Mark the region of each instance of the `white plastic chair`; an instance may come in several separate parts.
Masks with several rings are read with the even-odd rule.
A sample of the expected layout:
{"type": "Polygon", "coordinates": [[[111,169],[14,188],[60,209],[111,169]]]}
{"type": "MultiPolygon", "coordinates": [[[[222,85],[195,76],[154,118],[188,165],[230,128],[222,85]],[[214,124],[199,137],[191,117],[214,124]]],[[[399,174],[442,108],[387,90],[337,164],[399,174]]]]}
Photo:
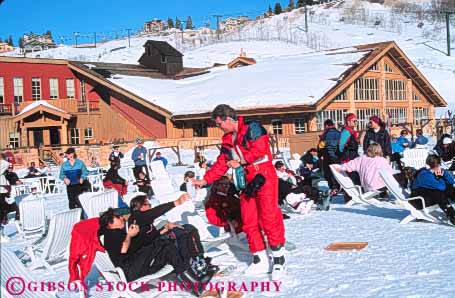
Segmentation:
{"type": "Polygon", "coordinates": [[[87,176],[87,180],[90,182],[91,186],[91,192],[96,192],[94,191],[101,192],[105,190],[103,182],[103,176],[104,174],[100,173],[102,174],[97,174],[89,175],[87,176]]]}
{"type": "Polygon", "coordinates": [[[123,178],[129,182],[129,184],[133,184],[136,180],[133,169],[135,167],[129,166],[122,166],[118,171],[119,175],[123,178]]]}
{"type": "Polygon", "coordinates": [[[91,193],[89,192],[79,195],[79,200],[86,215],[88,219],[90,218],[99,217],[100,213],[106,211],[109,207],[116,208],[118,207],[118,195],[117,191],[113,189],[110,189],[104,192],[91,193]]]}
{"type": "Polygon", "coordinates": [[[49,229],[46,237],[43,242],[44,244],[40,247],[33,248],[32,263],[31,271],[32,270],[45,266],[48,270],[53,271],[53,267],[50,263],[56,263],[58,265],[63,262],[58,263],[57,262],[65,260],[65,255],[67,252],[68,246],[70,242],[70,237],[73,226],[79,221],[82,210],[78,208],[61,212],[54,214],[50,220],[49,229]],[[34,252],[42,252],[38,254],[34,252]]]}
{"type": "Polygon", "coordinates": [[[166,170],[162,161],[158,160],[150,162],[150,167],[152,174],[155,178],[156,179],[160,180],[164,179],[169,178],[169,174],[166,170]]]}
{"type": "Polygon", "coordinates": [[[430,152],[426,149],[405,149],[403,152],[403,158],[401,158],[402,163],[403,162],[406,167],[412,167],[418,170],[419,169],[425,167],[426,167],[426,159],[429,153],[430,152]]]}
{"type": "Polygon", "coordinates": [[[300,162],[301,156],[299,153],[294,153],[293,152],[292,157],[294,160],[299,160],[300,162]]]}
{"type": "Polygon", "coordinates": [[[289,160],[290,171],[291,170],[295,172],[297,172],[297,171],[299,168],[301,164],[301,160],[298,160],[293,159],[289,160]]]}
{"type": "Polygon", "coordinates": [[[411,197],[399,184],[393,176],[388,172],[382,169],[380,171],[380,175],[384,182],[387,188],[393,195],[396,199],[397,204],[410,212],[410,215],[401,220],[400,224],[406,224],[412,221],[417,219],[424,220],[435,223],[443,223],[443,222],[429,213],[433,212],[440,207],[436,205],[432,206],[425,206],[425,202],[424,198],[420,196],[416,197],[411,197]],[[421,200],[423,208],[422,210],[418,210],[409,202],[414,200],[421,200]]]}
{"type": "Polygon", "coordinates": [[[18,223],[16,220],[16,226],[20,235],[21,234],[26,240],[35,240],[41,238],[44,234],[46,229],[45,221],[44,200],[45,199],[30,195],[19,202],[20,219],[18,223]]]}
{"type": "Polygon", "coordinates": [[[372,205],[378,207],[383,207],[381,202],[373,198],[378,195],[379,195],[379,191],[371,191],[364,193],[362,190],[361,186],[355,185],[350,178],[343,173],[338,172],[336,168],[339,165],[333,164],[329,166],[335,178],[340,185],[351,198],[351,200],[345,206],[351,206],[356,203],[361,204],[365,204],[372,205]]]}
{"type": "Polygon", "coordinates": [[[121,283],[125,284],[129,284],[131,286],[126,287],[126,290],[120,292],[115,289],[110,295],[111,298],[118,298],[123,297],[132,298],[155,297],[162,293],[158,291],[154,292],[147,291],[143,292],[144,295],[135,291],[139,289],[142,284],[149,284],[150,281],[154,280],[159,279],[171,273],[175,269],[170,265],[166,265],[156,273],[149,275],[147,275],[129,283],[128,282],[123,271],[120,267],[115,267],[109,257],[108,252],[99,252],[99,250],[96,254],[95,261],[94,260],[95,265],[107,282],[109,282],[115,285],[121,283]]]}
{"type": "MultiPolygon", "coordinates": [[[[31,291],[26,288],[22,294],[13,296],[6,291],[7,286],[11,287],[11,283],[7,285],[7,283],[10,279],[20,277],[22,283],[26,285],[34,284],[40,284],[43,280],[43,276],[35,274],[26,268],[15,254],[7,248],[2,247],[1,252],[1,261],[2,265],[1,278],[1,291],[0,296],[7,298],[13,297],[30,298],[34,298],[38,297],[43,298],[53,298],[58,297],[57,290],[53,292],[47,291],[41,291],[38,293],[34,291],[31,291]]],[[[79,291],[79,297],[81,298],[85,297],[83,291],[79,291]]],[[[21,285],[14,287],[14,289],[21,290],[21,285]]]]}

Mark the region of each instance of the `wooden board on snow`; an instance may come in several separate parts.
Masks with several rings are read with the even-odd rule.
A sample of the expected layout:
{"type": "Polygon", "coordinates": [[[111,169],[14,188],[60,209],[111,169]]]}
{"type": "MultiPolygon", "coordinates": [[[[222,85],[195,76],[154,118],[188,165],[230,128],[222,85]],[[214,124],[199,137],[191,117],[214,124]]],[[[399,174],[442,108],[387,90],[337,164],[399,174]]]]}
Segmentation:
{"type": "Polygon", "coordinates": [[[368,242],[333,242],[325,248],[325,250],[330,251],[358,251],[364,249],[368,244],[368,242]]]}
{"type": "MultiPolygon", "coordinates": [[[[200,297],[205,298],[220,298],[221,296],[216,289],[213,289],[209,291],[204,291],[206,292],[202,293],[200,297]]],[[[227,294],[227,298],[239,298],[243,297],[243,292],[237,291],[228,291],[227,294]]]]}

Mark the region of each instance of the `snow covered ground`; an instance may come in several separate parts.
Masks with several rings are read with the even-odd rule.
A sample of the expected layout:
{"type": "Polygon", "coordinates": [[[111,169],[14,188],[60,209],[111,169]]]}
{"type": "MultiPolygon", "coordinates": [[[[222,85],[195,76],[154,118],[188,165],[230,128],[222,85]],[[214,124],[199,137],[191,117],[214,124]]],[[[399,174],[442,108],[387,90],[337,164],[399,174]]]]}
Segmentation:
{"type": "MultiPolygon", "coordinates": [[[[346,207],[342,201],[342,197],[336,197],[329,212],[312,211],[308,216],[290,214],[291,219],[285,221],[287,240],[293,243],[297,248],[288,254],[289,265],[287,276],[280,286],[279,293],[273,290],[264,292],[259,291],[245,292],[246,297],[385,297],[454,297],[455,280],[452,275],[455,264],[455,236],[453,227],[419,222],[415,222],[400,226],[399,221],[409,213],[399,208],[380,208],[360,206],[346,207]],[[323,249],[334,241],[365,241],[369,243],[365,249],[357,252],[328,252],[323,249]]],[[[228,241],[235,257],[226,255],[215,258],[213,262],[223,267],[232,265],[236,268],[229,276],[218,277],[212,281],[244,283],[268,281],[266,276],[253,277],[241,274],[251,258],[247,250],[238,248],[238,241],[228,241]]],[[[67,208],[67,200],[65,195],[46,196],[46,214],[49,216],[67,208]]],[[[10,224],[5,227],[5,234],[11,237],[11,243],[2,244],[1,249],[24,250],[25,243],[17,235],[14,225],[10,224]]],[[[66,281],[69,276],[64,266],[54,274],[42,271],[37,271],[39,277],[44,281],[66,281]]],[[[169,172],[174,176],[183,176],[183,172],[192,168],[186,167],[170,167],[169,172]]],[[[164,293],[159,297],[193,297],[187,293],[178,291],[171,293],[164,293]]],[[[192,151],[186,149],[181,156],[185,163],[192,164],[192,151]]],[[[110,292],[98,292],[93,287],[90,293],[98,297],[110,297],[110,292]]],[[[208,150],[203,153],[212,161],[217,155],[217,150],[208,150]]],[[[94,269],[87,282],[94,284],[98,281],[98,275],[94,269]]],[[[176,161],[171,152],[163,150],[162,154],[170,159],[171,163],[176,161]]],[[[76,297],[66,293],[61,293],[61,297],[76,297]]],[[[38,292],[33,297],[40,297],[38,292]]]]}

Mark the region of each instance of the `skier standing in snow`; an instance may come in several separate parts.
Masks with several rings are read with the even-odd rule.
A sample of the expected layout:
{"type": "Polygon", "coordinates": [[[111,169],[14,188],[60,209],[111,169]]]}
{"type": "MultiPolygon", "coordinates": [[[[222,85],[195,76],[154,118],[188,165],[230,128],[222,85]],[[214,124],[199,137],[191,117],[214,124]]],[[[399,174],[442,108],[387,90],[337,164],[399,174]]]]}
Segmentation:
{"type": "MultiPolygon", "coordinates": [[[[245,274],[250,275],[270,273],[270,266],[262,231],[264,232],[273,255],[272,280],[280,280],[286,270],[285,255],[285,232],[282,214],[278,206],[278,179],[272,161],[272,156],[269,145],[267,131],[257,122],[253,121],[246,123],[243,117],[237,115],[234,109],[227,105],[221,104],[216,107],[212,113],[212,119],[223,132],[221,152],[212,168],[205,174],[203,180],[195,180],[193,184],[200,187],[214,182],[219,179],[231,168],[238,173],[244,171],[247,184],[241,195],[241,214],[243,226],[243,230],[246,234],[250,250],[254,256],[253,263],[246,269],[245,274]]],[[[237,177],[240,182],[243,177],[237,177]]],[[[242,188],[239,182],[237,188],[242,188]]]]}

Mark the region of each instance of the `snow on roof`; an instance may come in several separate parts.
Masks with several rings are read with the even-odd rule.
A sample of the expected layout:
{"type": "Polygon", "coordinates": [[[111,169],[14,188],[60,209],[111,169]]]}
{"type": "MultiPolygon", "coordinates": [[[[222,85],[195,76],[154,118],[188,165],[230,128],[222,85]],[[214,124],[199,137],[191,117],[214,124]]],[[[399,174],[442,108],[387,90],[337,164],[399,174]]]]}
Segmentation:
{"type": "Polygon", "coordinates": [[[60,112],[65,113],[66,113],[65,111],[58,108],[54,106],[46,101],[42,100],[37,100],[39,101],[34,101],[34,102],[26,106],[17,116],[24,114],[28,112],[41,105],[42,105],[60,112]]]}
{"type": "Polygon", "coordinates": [[[223,103],[229,103],[233,108],[240,109],[286,106],[308,104],[313,104],[323,97],[326,92],[336,85],[342,74],[362,59],[370,50],[360,51],[354,48],[345,48],[343,49],[264,59],[256,65],[232,69],[225,67],[212,69],[210,73],[181,80],[161,80],[134,76],[117,76],[108,80],[145,99],[170,111],[175,115],[210,112],[217,105],[223,103]]]}

